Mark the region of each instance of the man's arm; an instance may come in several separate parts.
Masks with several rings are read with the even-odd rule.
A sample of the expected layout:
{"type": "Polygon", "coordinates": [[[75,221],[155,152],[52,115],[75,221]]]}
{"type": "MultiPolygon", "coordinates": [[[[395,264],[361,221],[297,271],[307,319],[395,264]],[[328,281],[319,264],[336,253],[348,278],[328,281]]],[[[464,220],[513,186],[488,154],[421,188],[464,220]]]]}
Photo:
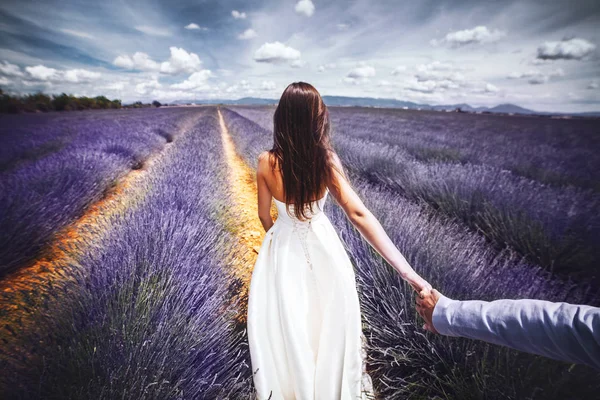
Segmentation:
{"type": "Polygon", "coordinates": [[[583,305],[574,305],[566,303],[556,303],[539,300],[499,300],[490,302],[480,301],[455,301],[435,292],[440,296],[434,306],[430,321],[436,331],[444,335],[471,338],[509,347],[514,349],[568,362],[585,364],[600,370],[600,308],[583,305]]]}

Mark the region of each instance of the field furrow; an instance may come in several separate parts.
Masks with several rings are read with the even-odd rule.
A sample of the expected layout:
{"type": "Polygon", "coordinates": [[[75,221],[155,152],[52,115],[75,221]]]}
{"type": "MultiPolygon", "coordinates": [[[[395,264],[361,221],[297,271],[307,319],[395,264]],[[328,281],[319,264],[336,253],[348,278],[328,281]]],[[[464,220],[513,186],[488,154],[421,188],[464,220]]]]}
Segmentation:
{"type": "Polygon", "coordinates": [[[176,138],[164,156],[149,166],[147,171],[137,173],[140,177],[131,193],[135,206],[101,214],[102,233],[86,244],[83,252],[66,260],[64,285],[50,285],[43,298],[43,304],[23,310],[37,323],[26,329],[17,326],[6,332],[14,338],[0,350],[1,389],[9,398],[28,397],[113,399],[117,397],[156,399],[179,398],[249,398],[250,374],[243,332],[236,331],[235,316],[239,314],[238,303],[231,301],[231,280],[227,271],[239,239],[226,231],[222,220],[231,207],[230,198],[222,183],[227,177],[227,164],[222,154],[221,135],[216,108],[192,109],[194,122],[185,133],[176,138]]]}

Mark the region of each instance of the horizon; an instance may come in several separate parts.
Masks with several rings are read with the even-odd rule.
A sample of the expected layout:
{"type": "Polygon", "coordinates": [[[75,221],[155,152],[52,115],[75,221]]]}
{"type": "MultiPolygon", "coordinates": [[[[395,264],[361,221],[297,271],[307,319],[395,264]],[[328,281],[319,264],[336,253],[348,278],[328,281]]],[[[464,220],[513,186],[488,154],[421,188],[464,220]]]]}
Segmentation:
{"type": "Polygon", "coordinates": [[[8,94],[22,94],[40,91],[93,97],[100,95],[120,99],[125,103],[156,100],[167,103],[179,100],[233,100],[248,97],[276,100],[289,82],[302,80],[311,83],[325,96],[358,97],[404,101],[432,105],[468,104],[474,107],[492,107],[502,104],[511,104],[540,112],[582,113],[600,111],[600,58],[597,47],[600,40],[600,4],[587,0],[541,4],[535,0],[482,4],[468,0],[459,2],[442,1],[435,4],[381,1],[374,4],[364,0],[347,3],[304,0],[282,3],[271,1],[207,1],[201,4],[189,1],[172,4],[150,1],[92,3],[86,4],[71,0],[62,2],[10,1],[0,5],[3,22],[0,26],[0,87],[8,94]]]}

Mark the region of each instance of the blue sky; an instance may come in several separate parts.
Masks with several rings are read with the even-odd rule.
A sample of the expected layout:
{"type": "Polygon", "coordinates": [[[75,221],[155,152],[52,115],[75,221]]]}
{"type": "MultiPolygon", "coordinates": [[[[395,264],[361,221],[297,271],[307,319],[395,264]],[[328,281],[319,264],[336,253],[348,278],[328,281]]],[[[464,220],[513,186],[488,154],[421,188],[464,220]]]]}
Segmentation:
{"type": "Polygon", "coordinates": [[[50,93],[68,92],[78,95],[104,95],[125,100],[232,99],[249,96],[277,99],[289,82],[302,80],[312,83],[322,94],[391,98],[433,104],[468,103],[474,105],[493,105],[508,102],[543,111],[599,111],[600,104],[600,3],[596,0],[447,1],[443,0],[397,1],[294,0],[286,1],[117,1],[50,1],[4,0],[0,5],[0,87],[7,92],[22,93],[40,90],[50,93]]]}

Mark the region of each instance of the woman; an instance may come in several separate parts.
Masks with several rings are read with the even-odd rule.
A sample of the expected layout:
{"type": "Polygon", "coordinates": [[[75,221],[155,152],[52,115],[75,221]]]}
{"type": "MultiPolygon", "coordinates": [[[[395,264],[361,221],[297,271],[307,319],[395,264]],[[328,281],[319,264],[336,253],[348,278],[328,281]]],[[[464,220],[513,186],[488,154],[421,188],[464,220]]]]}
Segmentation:
{"type": "Polygon", "coordinates": [[[254,383],[257,399],[312,399],[325,400],[372,398],[371,380],[366,372],[360,309],[353,266],[334,228],[322,210],[329,192],[343,209],[351,222],[376,251],[419,293],[426,295],[432,287],[415,272],[389,238],[379,223],[353,190],[344,173],[339,159],[330,146],[328,111],[317,90],[308,83],[298,82],[289,85],[282,95],[274,115],[274,148],[259,155],[257,174],[259,217],[266,232],[252,275],[249,293],[247,326],[254,383]],[[279,217],[274,223],[270,214],[271,198],[275,201],[279,217]]]}

